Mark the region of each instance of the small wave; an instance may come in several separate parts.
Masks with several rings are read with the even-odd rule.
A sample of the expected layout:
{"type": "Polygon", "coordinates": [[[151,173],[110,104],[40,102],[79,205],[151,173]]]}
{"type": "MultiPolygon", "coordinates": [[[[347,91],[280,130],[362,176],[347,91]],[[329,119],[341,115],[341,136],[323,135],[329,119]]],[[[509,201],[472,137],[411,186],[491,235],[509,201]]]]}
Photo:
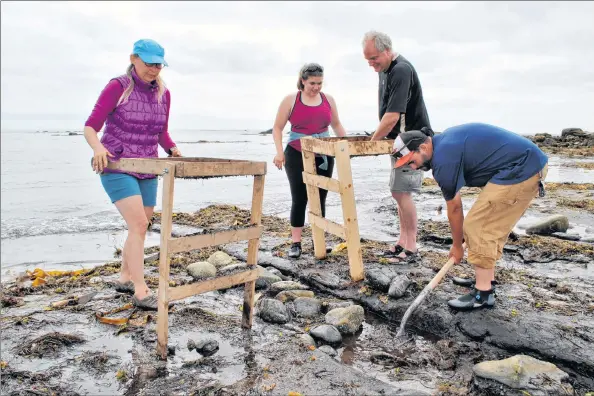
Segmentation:
{"type": "Polygon", "coordinates": [[[103,231],[118,231],[126,229],[125,222],[117,215],[93,214],[93,215],[74,217],[68,217],[56,219],[45,219],[37,221],[28,219],[26,222],[18,223],[12,223],[2,220],[1,227],[1,240],[10,239],[50,235],[102,232],[103,231]]]}

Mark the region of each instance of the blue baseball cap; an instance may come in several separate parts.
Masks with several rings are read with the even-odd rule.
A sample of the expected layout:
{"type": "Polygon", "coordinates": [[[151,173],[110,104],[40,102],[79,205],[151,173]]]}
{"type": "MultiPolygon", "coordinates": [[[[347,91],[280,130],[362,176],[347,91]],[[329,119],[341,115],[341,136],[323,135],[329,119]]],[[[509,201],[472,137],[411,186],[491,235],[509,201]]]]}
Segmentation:
{"type": "Polygon", "coordinates": [[[167,67],[168,65],[164,58],[164,48],[155,41],[150,39],[140,39],[134,43],[133,54],[137,55],[146,63],[153,63],[162,64],[167,67]]]}

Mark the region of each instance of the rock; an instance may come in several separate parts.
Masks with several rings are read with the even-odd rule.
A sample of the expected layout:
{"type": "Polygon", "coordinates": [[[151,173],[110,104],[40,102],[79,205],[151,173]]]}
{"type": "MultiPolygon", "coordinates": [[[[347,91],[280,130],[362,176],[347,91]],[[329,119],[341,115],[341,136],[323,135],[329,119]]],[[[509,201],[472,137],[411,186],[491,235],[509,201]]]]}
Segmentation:
{"type": "Polygon", "coordinates": [[[220,251],[218,251],[214,253],[206,260],[217,268],[225,267],[226,266],[231,264],[233,260],[231,256],[230,257],[227,253],[220,251]]]}
{"type": "Polygon", "coordinates": [[[570,136],[574,136],[583,137],[587,135],[586,131],[585,133],[581,128],[566,128],[562,130],[561,136],[563,137],[570,136]]]}
{"type": "Polygon", "coordinates": [[[324,345],[320,347],[319,346],[318,350],[332,357],[338,356],[337,355],[337,351],[333,348],[332,347],[327,345],[324,345]]]}
{"type": "Polygon", "coordinates": [[[274,267],[268,267],[264,269],[269,273],[273,274],[277,276],[283,280],[284,275],[281,272],[281,271],[274,267]]]}
{"type": "Polygon", "coordinates": [[[587,237],[581,238],[581,242],[594,243],[594,236],[591,236],[587,237]]]}
{"type": "Polygon", "coordinates": [[[550,235],[559,239],[571,241],[578,241],[580,240],[580,236],[575,234],[571,234],[560,232],[555,232],[550,235]]]}
{"type": "Polygon", "coordinates": [[[193,348],[199,353],[205,357],[211,356],[215,354],[219,349],[219,345],[218,341],[210,339],[203,340],[196,342],[190,339],[187,344],[188,351],[192,351],[193,348]]]}
{"type": "Polygon", "coordinates": [[[347,285],[338,276],[328,272],[322,272],[324,273],[317,272],[312,272],[308,276],[309,281],[316,282],[324,286],[334,289],[342,289],[347,285]]]}
{"type": "Polygon", "coordinates": [[[298,290],[307,290],[310,288],[309,287],[298,282],[290,281],[279,281],[281,282],[276,282],[271,285],[271,290],[281,292],[279,291],[298,290]]]}
{"type": "Polygon", "coordinates": [[[305,318],[309,318],[317,316],[320,312],[321,306],[321,302],[315,298],[305,297],[299,297],[294,300],[294,308],[297,316],[305,318]]]}
{"type": "Polygon", "coordinates": [[[258,301],[258,315],[266,322],[283,324],[289,322],[290,319],[289,314],[287,309],[282,302],[274,299],[262,299],[258,301]]]}
{"type": "Polygon", "coordinates": [[[560,308],[565,308],[569,307],[570,304],[568,302],[556,300],[549,300],[545,302],[546,305],[553,308],[557,308],[562,309],[560,308]]]}
{"type": "Polygon", "coordinates": [[[563,215],[556,215],[545,219],[530,226],[526,227],[526,234],[549,235],[556,232],[566,232],[569,227],[569,222],[567,217],[563,215]]]}
{"type": "Polygon", "coordinates": [[[91,284],[97,284],[102,283],[104,282],[104,278],[100,276],[96,276],[89,279],[88,283],[91,284]]]}
{"type": "Polygon", "coordinates": [[[546,136],[542,134],[536,134],[534,137],[534,142],[544,142],[546,138],[546,136]]]}
{"type": "Polygon", "coordinates": [[[342,342],[342,337],[339,331],[334,326],[328,325],[320,325],[310,330],[310,335],[316,339],[332,345],[339,344],[342,342]]]}
{"type": "Polygon", "coordinates": [[[386,269],[374,268],[376,269],[370,269],[366,272],[365,277],[367,282],[373,289],[384,292],[387,292],[389,289],[391,281],[396,275],[392,270],[386,269]]]}
{"type": "Polygon", "coordinates": [[[329,301],[327,310],[328,312],[338,308],[345,308],[353,305],[355,304],[351,301],[342,301],[340,302],[330,302],[329,301]]]}
{"type": "Polygon", "coordinates": [[[215,267],[211,264],[207,262],[196,262],[188,265],[187,270],[189,274],[193,279],[198,280],[204,279],[216,276],[217,271],[215,267]]]}
{"type": "Polygon", "coordinates": [[[260,132],[259,131],[259,135],[267,135],[272,134],[272,129],[268,129],[268,130],[260,132]]]}
{"type": "Polygon", "coordinates": [[[311,291],[307,290],[289,290],[287,291],[283,291],[277,294],[275,298],[280,301],[284,303],[284,302],[293,301],[298,298],[301,297],[306,297],[313,298],[315,294],[311,291]]]}
{"type": "Polygon", "coordinates": [[[405,294],[406,290],[411,283],[410,279],[405,275],[397,275],[392,281],[389,288],[388,295],[394,298],[400,298],[405,294]]]}
{"type": "MultiPolygon", "coordinates": [[[[573,394],[573,390],[570,384],[566,382],[569,378],[568,374],[562,371],[552,364],[547,362],[538,360],[532,357],[524,355],[516,355],[507,359],[496,361],[487,361],[477,364],[472,368],[475,376],[475,385],[487,394],[489,390],[501,389],[501,383],[510,388],[527,392],[532,396],[553,394],[558,395],[569,395],[573,394]],[[496,385],[489,381],[495,381],[496,385]]],[[[505,394],[499,390],[496,394],[505,394]]]]}
{"type": "Polygon", "coordinates": [[[364,317],[364,308],[358,305],[353,305],[348,307],[334,309],[328,312],[325,317],[326,323],[335,326],[341,334],[353,334],[357,332],[363,323],[364,317]]]}
{"type": "Polygon", "coordinates": [[[306,347],[306,348],[311,346],[316,347],[316,343],[314,339],[308,334],[300,334],[298,337],[298,341],[300,345],[306,347]]]}
{"type": "Polygon", "coordinates": [[[256,281],[256,289],[262,289],[270,287],[270,285],[277,282],[282,281],[282,279],[277,275],[272,273],[260,266],[257,267],[262,271],[260,276],[256,281]]]}
{"type": "Polygon", "coordinates": [[[219,276],[231,275],[232,274],[247,271],[248,269],[248,265],[243,263],[239,264],[234,264],[222,267],[218,269],[218,272],[219,276]]]}

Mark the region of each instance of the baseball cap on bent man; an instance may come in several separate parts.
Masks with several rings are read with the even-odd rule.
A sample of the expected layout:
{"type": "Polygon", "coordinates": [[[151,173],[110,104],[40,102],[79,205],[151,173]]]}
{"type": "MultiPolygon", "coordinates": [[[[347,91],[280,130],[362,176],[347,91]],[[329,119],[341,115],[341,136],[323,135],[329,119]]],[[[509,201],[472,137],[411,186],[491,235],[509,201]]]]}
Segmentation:
{"type": "Polygon", "coordinates": [[[134,43],[133,53],[139,56],[145,63],[153,64],[162,64],[167,67],[168,65],[164,58],[164,48],[155,41],[150,39],[140,39],[134,43]]]}
{"type": "Polygon", "coordinates": [[[427,138],[434,135],[433,131],[429,128],[425,127],[420,130],[412,130],[400,133],[396,138],[393,145],[393,155],[397,160],[394,166],[396,168],[409,164],[415,151],[418,151],[420,145],[424,143],[427,138]]]}

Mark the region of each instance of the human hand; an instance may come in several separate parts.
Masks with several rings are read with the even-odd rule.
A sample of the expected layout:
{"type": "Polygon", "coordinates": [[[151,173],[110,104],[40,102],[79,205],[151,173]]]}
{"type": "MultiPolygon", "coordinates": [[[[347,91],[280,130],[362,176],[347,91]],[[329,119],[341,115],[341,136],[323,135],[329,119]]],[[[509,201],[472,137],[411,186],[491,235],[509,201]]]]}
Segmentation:
{"type": "Polygon", "coordinates": [[[282,170],[282,168],[285,162],[285,157],[283,152],[279,152],[281,153],[277,153],[273,160],[274,165],[280,170],[282,170]]]}
{"type": "Polygon", "coordinates": [[[449,258],[453,258],[456,264],[460,263],[464,255],[464,249],[462,245],[452,245],[452,246],[449,253],[449,258]]]}
{"type": "Polygon", "coordinates": [[[174,147],[170,149],[172,158],[173,157],[182,157],[181,151],[176,147],[174,147]]]}
{"type": "Polygon", "coordinates": [[[94,155],[92,161],[92,167],[94,171],[98,174],[103,172],[104,168],[106,168],[108,164],[108,160],[107,156],[114,157],[109,151],[108,152],[102,144],[100,147],[94,150],[94,155]]]}

